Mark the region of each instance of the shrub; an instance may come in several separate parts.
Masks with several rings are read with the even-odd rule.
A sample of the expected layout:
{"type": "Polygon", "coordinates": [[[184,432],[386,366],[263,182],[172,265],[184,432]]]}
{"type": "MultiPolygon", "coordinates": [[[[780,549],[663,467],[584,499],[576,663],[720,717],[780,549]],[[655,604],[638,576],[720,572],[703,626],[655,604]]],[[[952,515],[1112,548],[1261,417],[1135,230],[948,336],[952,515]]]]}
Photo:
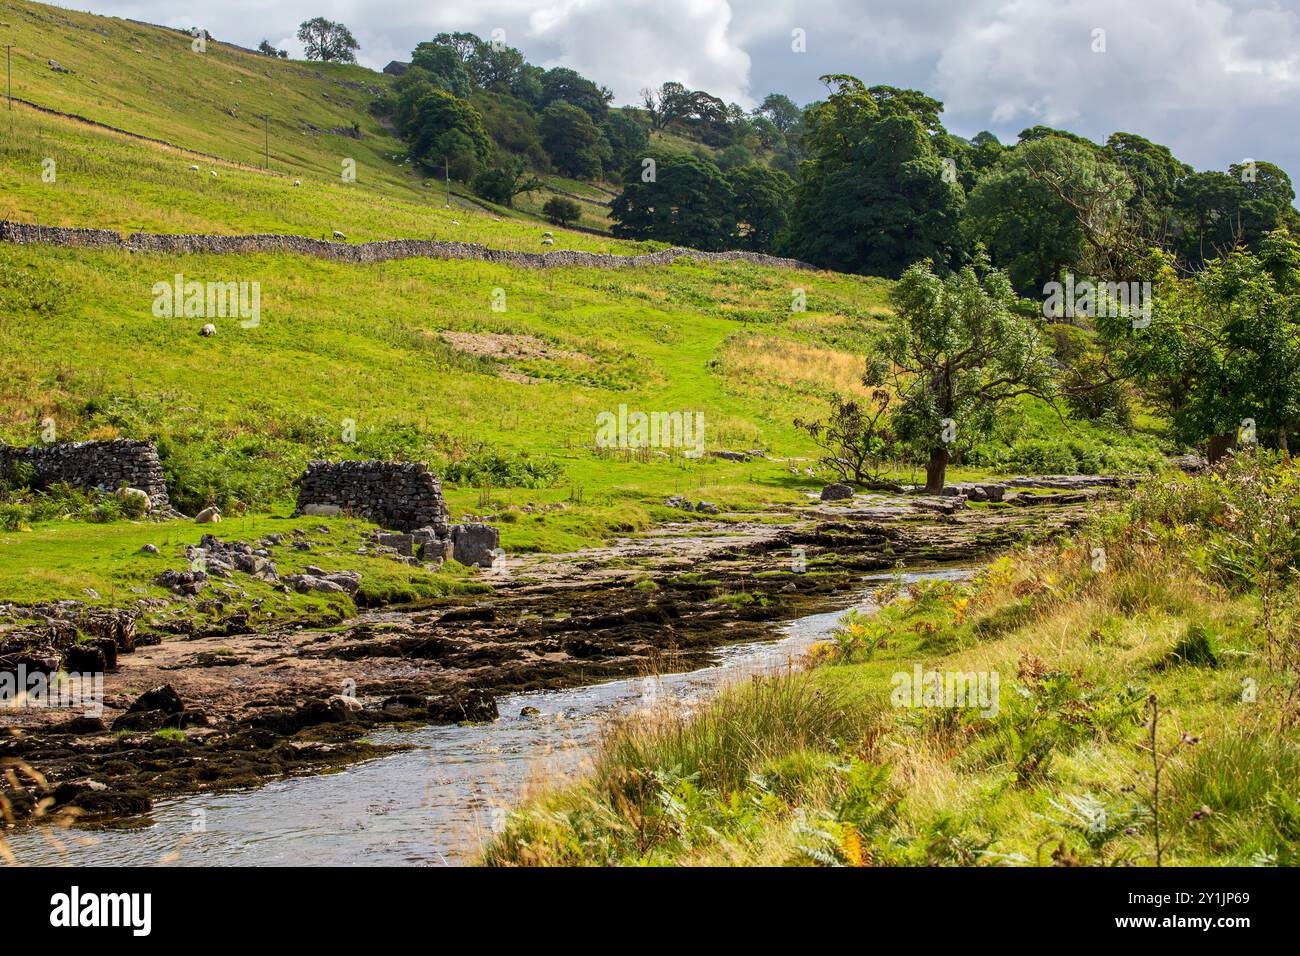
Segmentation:
{"type": "Polygon", "coordinates": [[[547,200],[542,209],[543,214],[550,223],[563,226],[579,221],[581,217],[581,208],[577,202],[561,196],[554,196],[547,200]]]}

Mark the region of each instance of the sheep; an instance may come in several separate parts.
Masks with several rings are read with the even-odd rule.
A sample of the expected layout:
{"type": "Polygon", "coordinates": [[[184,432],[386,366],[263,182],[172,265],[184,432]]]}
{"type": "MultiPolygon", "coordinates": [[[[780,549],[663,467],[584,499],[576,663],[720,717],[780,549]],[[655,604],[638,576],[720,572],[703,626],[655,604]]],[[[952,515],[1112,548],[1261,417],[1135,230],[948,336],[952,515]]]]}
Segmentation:
{"type": "Polygon", "coordinates": [[[210,337],[216,334],[216,328],[214,324],[208,323],[202,327],[199,334],[204,337],[210,337]]]}
{"type": "Polygon", "coordinates": [[[199,170],[199,166],[195,164],[191,164],[189,168],[190,168],[191,171],[197,171],[199,170]]]}
{"type": "Polygon", "coordinates": [[[346,235],[338,230],[333,230],[333,238],[340,240],[346,240],[346,235]]]}
{"type": "Polygon", "coordinates": [[[212,178],[216,178],[218,173],[214,170],[210,170],[210,175],[212,178]]]}
{"type": "Polygon", "coordinates": [[[549,238],[553,237],[553,233],[551,231],[547,231],[542,234],[544,238],[549,238]]]}
{"type": "Polygon", "coordinates": [[[296,180],[292,183],[294,187],[300,187],[301,185],[301,180],[296,180]]]}
{"type": "Polygon", "coordinates": [[[553,245],[553,239],[545,238],[541,240],[543,245],[553,245]]]}

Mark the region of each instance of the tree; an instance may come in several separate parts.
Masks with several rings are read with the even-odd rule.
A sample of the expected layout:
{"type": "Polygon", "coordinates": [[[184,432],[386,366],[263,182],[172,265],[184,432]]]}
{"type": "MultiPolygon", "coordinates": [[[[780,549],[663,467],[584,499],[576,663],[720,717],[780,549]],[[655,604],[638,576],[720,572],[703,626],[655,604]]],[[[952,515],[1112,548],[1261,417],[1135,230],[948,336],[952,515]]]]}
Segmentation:
{"type": "Polygon", "coordinates": [[[544,72],[541,77],[541,95],[539,104],[543,109],[556,102],[564,102],[584,110],[594,122],[600,123],[605,117],[612,94],[571,69],[558,67],[544,72]]]}
{"type": "Polygon", "coordinates": [[[736,243],[740,248],[769,252],[776,248],[778,237],[784,233],[789,223],[789,212],[794,183],[788,176],[779,171],[756,165],[747,165],[730,170],[726,177],[734,199],[734,216],[738,224],[736,243]]]}
{"type": "Polygon", "coordinates": [[[641,93],[644,106],[651,118],[653,130],[662,130],[676,122],[692,119],[703,125],[725,125],[728,118],[727,106],[722,100],[703,91],[693,91],[676,82],[666,82],[657,92],[645,88],[641,93]]]}
{"type": "Polygon", "coordinates": [[[400,78],[399,84],[421,79],[462,99],[469,97],[472,87],[471,77],[461,58],[454,47],[430,41],[426,41],[417,45],[412,54],[411,68],[400,78]]]}
{"type": "Polygon", "coordinates": [[[621,109],[609,111],[602,123],[601,131],[604,142],[602,149],[602,164],[607,170],[616,171],[625,169],[634,162],[638,161],[644,156],[648,142],[648,135],[640,123],[627,112],[621,109]]]}
{"type": "Polygon", "coordinates": [[[496,166],[480,171],[474,178],[472,185],[475,193],[486,200],[513,208],[515,196],[544,188],[542,181],[535,176],[526,175],[527,165],[524,160],[516,157],[510,157],[496,166]]]}
{"type": "Polygon", "coordinates": [[[287,59],[287,51],[278,49],[271,45],[268,40],[263,39],[258,46],[257,51],[264,55],[276,58],[287,59]]]}
{"type": "Polygon", "coordinates": [[[1016,297],[1006,274],[978,262],[942,279],[925,262],[908,267],[890,295],[894,306],[879,354],[870,365],[865,381],[872,386],[892,374],[900,405],[892,420],[899,437],[926,455],[926,493],[941,493],[953,450],[968,445],[991,428],[998,408],[1019,395],[1035,395],[1048,399],[1052,396],[1051,368],[1038,325],[1011,310],[1016,297]]]}
{"type": "Polygon", "coordinates": [[[302,22],[298,28],[297,37],[304,46],[307,58],[311,60],[330,61],[352,63],[356,61],[355,52],[361,46],[344,24],[328,20],[323,17],[316,17],[302,22]]]}
{"type": "Polygon", "coordinates": [[[693,155],[658,151],[647,157],[654,165],[644,165],[640,160],[629,166],[624,175],[623,191],[610,203],[614,235],[621,238],[652,239],[708,251],[722,249],[736,228],[730,188],[715,164],[693,155]]]}
{"type": "Polygon", "coordinates": [[[543,112],[540,127],[543,144],[551,159],[552,164],[563,174],[577,178],[592,178],[600,173],[600,134],[589,115],[580,108],[564,102],[555,102],[543,112]]]}
{"type": "Polygon", "coordinates": [[[402,133],[410,143],[412,155],[428,168],[440,171],[445,168],[458,180],[468,182],[491,156],[492,145],[483,127],[480,115],[470,104],[444,91],[428,88],[412,103],[402,133]]]}
{"type": "Polygon", "coordinates": [[[1162,404],[1172,420],[1176,437],[1190,443],[1207,442],[1211,461],[1219,459],[1248,421],[1253,422],[1260,441],[1288,451],[1290,434],[1300,428],[1300,244],[1283,229],[1266,236],[1258,254],[1242,248],[1207,262],[1204,269],[1191,278],[1181,278],[1168,262],[1155,283],[1155,300],[1149,327],[1139,328],[1117,318],[1099,318],[1097,327],[1119,370],[1142,383],[1150,397],[1162,404]]]}
{"type": "Polygon", "coordinates": [[[1047,188],[1079,226],[1084,244],[1078,265],[1086,273],[1114,280],[1127,281],[1135,277],[1145,263],[1148,246],[1128,213],[1128,205],[1134,194],[1133,183],[1124,169],[1112,162],[1101,149],[1086,139],[1071,134],[1063,135],[1048,130],[1039,135],[1022,135],[1022,141],[1012,153],[1013,161],[1031,179],[1047,188]]]}
{"type": "Polygon", "coordinates": [[[838,87],[828,100],[805,111],[801,143],[810,158],[801,166],[801,179],[796,192],[788,253],[818,265],[843,271],[896,277],[911,263],[928,258],[947,265],[956,261],[960,251],[959,215],[963,199],[960,186],[944,177],[944,162],[932,143],[928,128],[937,122],[938,103],[918,93],[879,87],[869,89],[852,77],[830,76],[822,78],[838,87]]]}
{"type": "Polygon", "coordinates": [[[1168,147],[1156,144],[1136,134],[1117,132],[1108,137],[1103,153],[1127,173],[1134,186],[1133,194],[1128,203],[1129,211],[1142,235],[1151,241],[1164,243],[1172,226],[1173,208],[1179,185],[1193,170],[1176,159],[1168,147]]]}
{"type": "Polygon", "coordinates": [[[754,112],[755,116],[764,118],[783,134],[789,133],[797,126],[802,116],[802,111],[788,96],[778,93],[770,93],[764,99],[761,104],[754,112]]]}
{"type": "Polygon", "coordinates": [[[1206,172],[1190,174],[1179,183],[1174,205],[1176,239],[1175,248],[1191,268],[1199,268],[1210,259],[1228,255],[1238,244],[1257,251],[1266,236],[1288,220],[1295,195],[1289,176],[1274,164],[1261,162],[1232,165],[1228,173],[1206,172]]]}
{"type": "Polygon", "coordinates": [[[480,43],[467,59],[466,64],[478,86],[484,89],[494,89],[499,92],[512,92],[513,85],[519,81],[524,72],[526,65],[523,55],[518,49],[494,42],[480,43]]]}
{"type": "Polygon", "coordinates": [[[1003,155],[994,167],[980,177],[968,198],[963,213],[962,230],[969,243],[983,243],[995,264],[1007,271],[1015,287],[1026,295],[1041,296],[1046,284],[1060,279],[1063,270],[1076,268],[1085,258],[1084,232],[1072,209],[1049,185],[1036,177],[1032,171],[1036,161],[1027,161],[1025,152],[1073,148],[1070,142],[1049,137],[1026,143],[1003,155]]]}
{"type": "Polygon", "coordinates": [[[453,50],[462,62],[466,64],[486,45],[482,39],[475,34],[468,32],[456,32],[450,33],[444,32],[436,35],[433,40],[433,44],[445,46],[453,50]]]}
{"type": "Polygon", "coordinates": [[[871,391],[869,401],[845,398],[837,394],[829,395],[830,415],[824,420],[805,420],[797,417],[792,424],[809,433],[815,444],[826,453],[818,462],[830,468],[844,480],[862,485],[881,486],[884,453],[893,441],[886,416],[891,400],[891,393],[886,389],[878,386],[871,391]]]}
{"type": "Polygon", "coordinates": [[[561,196],[553,196],[543,205],[542,213],[551,223],[562,226],[566,226],[579,220],[581,216],[581,208],[577,202],[561,196]]]}

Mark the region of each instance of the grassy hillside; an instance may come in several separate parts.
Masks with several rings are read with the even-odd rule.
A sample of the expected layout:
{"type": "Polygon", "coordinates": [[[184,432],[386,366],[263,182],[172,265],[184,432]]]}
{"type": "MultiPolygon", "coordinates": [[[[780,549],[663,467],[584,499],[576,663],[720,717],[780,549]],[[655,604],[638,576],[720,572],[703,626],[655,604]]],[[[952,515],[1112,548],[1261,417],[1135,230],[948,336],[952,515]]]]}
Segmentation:
{"type": "Polygon", "coordinates": [[[813,649],[813,670],[739,684],[693,715],[665,711],[637,714],[610,733],[589,780],[541,795],[513,812],[486,859],[496,864],[859,865],[1296,865],[1300,836],[1300,734],[1297,730],[1294,578],[1287,573],[1297,559],[1295,467],[1246,464],[1223,477],[1165,479],[1143,489],[1130,511],[1108,518],[1071,542],[1018,552],[991,565],[972,586],[943,583],[884,589],[885,611],[847,618],[833,641],[813,649]],[[918,668],[944,677],[968,673],[994,693],[949,703],[899,690],[918,668]]]}
{"type": "MultiPolygon", "coordinates": [[[[640,252],[646,245],[613,241],[543,225],[539,210],[551,191],[528,196],[517,211],[491,206],[452,183],[449,209],[445,183],[411,164],[403,141],[368,109],[392,78],[358,66],[278,60],[210,41],[204,54],[192,52],[189,38],[175,31],[31,3],[6,1],[0,4],[0,43],[13,45],[13,96],[171,145],[174,149],[35,111],[19,103],[0,117],[0,217],[43,224],[165,231],[249,232],[269,231],[328,237],[336,228],[355,241],[399,237],[453,239],[514,249],[539,250],[541,230],[557,231],[556,248],[640,252]],[[55,181],[42,178],[44,161],[55,161],[55,181]],[[343,161],[354,163],[355,181],[343,181],[343,161]],[[55,72],[49,59],[73,73],[55,72]],[[269,143],[269,169],[264,168],[265,149],[269,143]]],[[[600,206],[583,203],[586,228],[604,228],[608,220],[600,206]]],[[[589,192],[591,187],[556,178],[558,189],[589,192]]]]}
{"type": "MultiPolygon", "coordinates": [[[[813,459],[819,452],[791,420],[821,414],[827,389],[859,393],[863,358],[886,310],[889,282],[845,275],[690,262],[639,270],[520,270],[474,262],[407,261],[357,267],[290,255],[170,256],[0,246],[0,441],[35,443],[44,419],[53,419],[59,441],[133,436],[158,442],[174,501],[188,513],[212,503],[233,514],[286,510],[303,463],[312,457],[395,457],[431,461],[445,479],[455,514],[501,514],[507,549],[576,549],[681,513],[663,508],[663,497],[677,492],[737,509],[796,500],[834,475],[765,459],[744,463],[666,453],[614,454],[594,449],[596,416],[625,404],[635,412],[703,412],[706,447],[813,459]],[[215,338],[198,337],[202,320],[157,318],[152,311],[154,285],[178,274],[204,282],[257,282],[262,322],[254,329],[220,318],[215,338]],[[524,517],[510,510],[533,500],[564,509],[524,517]],[[794,288],[807,290],[807,312],[789,311],[794,288]]],[[[213,44],[200,55],[177,33],[26,3],[3,4],[0,42],[15,42],[15,94],[48,106],[169,141],[169,147],[18,106],[0,118],[0,217],[48,224],[159,231],[346,233],[350,242],[409,236],[462,240],[508,249],[540,250],[542,192],[522,198],[520,211],[446,206],[440,187],[413,174],[397,142],[366,110],[384,77],[359,68],[284,62],[213,44]],[[262,112],[271,116],[272,170],[258,170],[262,112]],[[343,183],[338,163],[356,157],[358,181],[343,183]],[[361,140],[322,131],[357,123],[361,140]],[[215,153],[244,166],[196,157],[186,149],[215,153]],[[46,158],[57,164],[52,182],[41,176],[46,158]],[[47,58],[77,72],[56,74],[47,58]]],[[[1023,468],[1041,449],[1016,450],[1026,440],[1066,449],[1049,470],[1137,467],[1158,457],[1156,438],[1063,420],[1043,404],[1027,400],[1003,414],[985,467],[1023,468]]],[[[12,488],[0,502],[0,527],[44,530],[68,516],[114,518],[111,503],[45,498],[12,488]]],[[[11,547],[0,554],[0,582],[22,580],[20,593],[65,596],[70,580],[32,584],[30,561],[11,547]]],[[[636,254],[650,246],[554,228],[555,247],[636,254]]],[[[598,187],[551,176],[549,190],[582,194],[586,226],[598,225],[607,193],[598,187]]],[[[88,563],[118,553],[107,536],[90,535],[83,544],[88,563]]],[[[104,583],[88,571],[83,588],[104,583]]]]}
{"type": "Polygon", "coordinates": [[[370,104],[391,78],[359,66],[279,60],[246,52],[218,42],[208,42],[206,53],[194,53],[189,38],[176,31],[16,0],[0,2],[0,42],[13,45],[13,94],[41,105],[255,167],[263,166],[265,128],[269,128],[271,167],[274,171],[337,180],[342,157],[354,157],[375,191],[418,198],[423,188],[421,179],[393,155],[405,155],[402,143],[367,111],[370,104]],[[361,139],[329,131],[350,129],[357,124],[361,139]],[[51,59],[73,73],[57,73],[47,63],[51,59]]]}

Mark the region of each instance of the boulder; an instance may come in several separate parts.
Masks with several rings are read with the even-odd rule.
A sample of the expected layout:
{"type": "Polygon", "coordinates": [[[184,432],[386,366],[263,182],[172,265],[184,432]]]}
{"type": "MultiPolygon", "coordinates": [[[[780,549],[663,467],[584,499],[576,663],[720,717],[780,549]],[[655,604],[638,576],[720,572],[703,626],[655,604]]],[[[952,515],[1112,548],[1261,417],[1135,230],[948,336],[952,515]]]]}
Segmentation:
{"type": "Polygon", "coordinates": [[[391,548],[403,556],[414,557],[415,540],[413,534],[403,533],[381,533],[376,536],[377,545],[381,547],[391,548]]]}
{"type": "Polygon", "coordinates": [[[177,594],[188,595],[195,595],[207,586],[208,576],[206,572],[201,570],[187,570],[183,571],[171,570],[158,575],[154,580],[156,584],[168,588],[177,594]]]}
{"type": "Polygon", "coordinates": [[[830,483],[823,488],[820,495],[821,501],[828,501],[845,500],[853,498],[854,492],[852,487],[843,483],[830,483]]]}
{"type": "Polygon", "coordinates": [[[342,509],[337,505],[316,503],[318,504],[308,504],[300,509],[302,514],[307,516],[324,517],[337,517],[342,513],[342,509]]]}
{"type": "Polygon", "coordinates": [[[138,502],[143,513],[148,513],[152,507],[152,501],[147,493],[141,489],[123,486],[115,492],[115,496],[119,502],[125,503],[129,501],[138,502]]]}
{"type": "Polygon", "coordinates": [[[128,709],[128,713],[135,713],[149,711],[161,711],[168,714],[178,714],[185,708],[180,696],[173,686],[169,684],[163,684],[141,694],[128,709]]]}
{"type": "Polygon", "coordinates": [[[107,666],[103,649],[98,646],[80,644],[69,647],[64,656],[63,669],[69,673],[89,674],[102,673],[107,666]]]}
{"type": "Polygon", "coordinates": [[[336,593],[341,594],[346,593],[343,586],[337,582],[320,577],[304,574],[290,574],[285,576],[284,581],[292,588],[300,593],[314,592],[327,593],[336,593]]]}
{"type": "Polygon", "coordinates": [[[479,523],[454,525],[452,529],[453,558],[459,563],[470,566],[491,567],[499,554],[499,531],[491,526],[479,523]]]}

